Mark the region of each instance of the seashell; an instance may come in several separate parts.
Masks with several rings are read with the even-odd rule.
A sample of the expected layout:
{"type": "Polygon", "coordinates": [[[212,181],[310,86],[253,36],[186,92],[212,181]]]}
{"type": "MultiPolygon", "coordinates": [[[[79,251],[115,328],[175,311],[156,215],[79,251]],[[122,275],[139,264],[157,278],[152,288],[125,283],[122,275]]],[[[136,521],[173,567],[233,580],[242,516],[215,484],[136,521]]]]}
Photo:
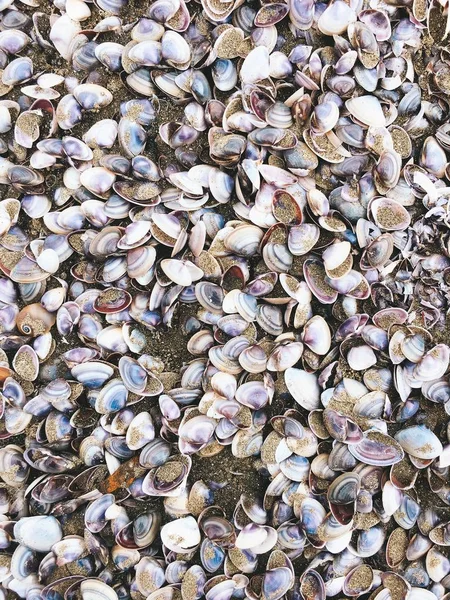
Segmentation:
{"type": "Polygon", "coordinates": [[[235,397],[238,402],[255,410],[258,410],[267,404],[270,400],[269,390],[266,387],[263,382],[249,382],[245,383],[238,388],[235,397]]]}
{"type": "Polygon", "coordinates": [[[49,312],[38,303],[33,304],[29,304],[20,311],[16,318],[16,323],[19,330],[26,335],[30,335],[33,337],[47,333],[48,333],[56,321],[56,317],[49,312]]]}
{"type": "Polygon", "coordinates": [[[371,529],[364,530],[359,534],[357,542],[357,550],[358,556],[362,557],[373,556],[381,547],[385,538],[385,533],[382,527],[378,525],[370,528],[371,529]]]}
{"type": "Polygon", "coordinates": [[[14,527],[14,537],[18,543],[22,544],[32,550],[39,552],[49,552],[54,544],[60,541],[63,537],[63,533],[60,525],[57,519],[52,516],[33,516],[31,517],[24,517],[17,522],[14,527]]]}
{"type": "Polygon", "coordinates": [[[293,342],[278,347],[272,352],[267,363],[267,369],[270,371],[282,372],[296,364],[300,359],[303,352],[303,345],[299,342],[293,342]]]}
{"type": "Polygon", "coordinates": [[[138,563],[136,567],[136,585],[140,593],[146,596],[153,592],[157,589],[160,588],[164,581],[164,573],[161,567],[155,559],[148,557],[143,557],[138,563]]]}
{"type": "Polygon", "coordinates": [[[160,41],[148,40],[144,40],[131,47],[128,53],[128,58],[141,66],[155,66],[161,63],[162,55],[162,47],[160,41]]]}
{"type": "Polygon", "coordinates": [[[126,405],[128,396],[128,391],[119,379],[112,379],[101,389],[99,394],[96,399],[95,406],[96,411],[102,414],[107,414],[121,410],[126,405]]]}
{"type": "Polygon", "coordinates": [[[352,596],[363,594],[371,588],[374,578],[374,574],[371,567],[367,565],[360,565],[350,571],[345,578],[343,586],[343,590],[347,595],[352,596]]]}
{"type": "Polygon", "coordinates": [[[50,32],[49,38],[59,53],[65,60],[69,60],[71,57],[71,50],[70,48],[72,40],[80,31],[81,27],[78,22],[70,18],[69,14],[64,14],[56,19],[53,23],[50,32]]]}
{"type": "Polygon", "coordinates": [[[14,30],[10,29],[6,29],[0,33],[0,48],[7,53],[12,55],[19,54],[23,50],[24,50],[30,41],[30,39],[24,32],[19,29],[14,30]]]}
{"type": "Polygon", "coordinates": [[[23,379],[27,381],[33,381],[37,378],[39,370],[39,361],[35,351],[30,345],[24,345],[19,348],[12,361],[12,365],[17,374],[23,379]]]}
{"type": "Polygon", "coordinates": [[[377,358],[374,352],[370,346],[366,345],[361,345],[350,349],[347,355],[347,360],[352,369],[356,371],[365,370],[372,366],[376,364],[377,358]]]}
{"type": "Polygon", "coordinates": [[[263,575],[261,592],[263,600],[279,600],[292,585],[293,574],[289,568],[283,567],[278,567],[268,571],[263,575]]]}
{"type": "Polygon", "coordinates": [[[85,3],[80,0],[69,0],[67,8],[67,12],[70,18],[76,21],[82,21],[88,18],[91,14],[89,7],[85,5],[85,3]]]}
{"type": "Polygon", "coordinates": [[[114,174],[108,170],[102,167],[93,167],[82,172],[80,179],[80,183],[90,191],[96,195],[101,197],[109,191],[114,183],[116,178],[114,174]]]}
{"type": "Polygon", "coordinates": [[[59,127],[64,130],[69,130],[82,121],[82,108],[75,98],[72,94],[65,94],[58,103],[56,110],[56,117],[59,127]]]}
{"type": "Polygon", "coordinates": [[[323,102],[315,107],[311,120],[311,126],[317,133],[324,134],[332,130],[338,122],[339,116],[339,107],[333,102],[323,102]]]}
{"type": "Polygon", "coordinates": [[[95,48],[95,55],[98,60],[106,67],[111,71],[115,72],[122,70],[122,56],[124,48],[121,44],[114,42],[105,42],[98,44],[95,48]]]}
{"type": "Polygon", "coordinates": [[[143,447],[155,437],[155,432],[153,422],[149,413],[145,412],[141,412],[132,420],[127,430],[126,437],[127,446],[132,450],[136,450],[143,447]]]}
{"type": "Polygon", "coordinates": [[[247,55],[241,67],[240,77],[243,82],[247,84],[257,83],[257,82],[267,78],[269,76],[270,72],[269,52],[265,46],[257,46],[247,55]],[[258,67],[255,69],[255,65],[258,67]]]}
{"type": "Polygon", "coordinates": [[[318,27],[323,34],[328,35],[338,35],[344,33],[347,29],[348,26],[356,21],[356,16],[353,10],[347,5],[339,0],[328,7],[321,15],[318,22],[318,27]]]}
{"type": "Polygon", "coordinates": [[[95,299],[93,305],[94,310],[102,314],[110,314],[119,312],[124,310],[132,303],[132,298],[130,294],[124,290],[116,288],[107,288],[105,291],[100,293],[95,299]]]}
{"type": "Polygon", "coordinates": [[[375,182],[379,191],[384,192],[396,186],[400,178],[401,164],[401,156],[394,150],[389,149],[382,152],[379,160],[374,172],[375,182]]]}
{"type": "Polygon", "coordinates": [[[7,445],[0,449],[0,464],[2,468],[2,480],[8,485],[14,488],[19,487],[25,483],[29,476],[30,468],[23,458],[23,452],[18,446],[12,445],[7,445]]]}
{"type": "Polygon", "coordinates": [[[167,442],[159,438],[156,438],[149,442],[142,450],[140,454],[140,465],[147,468],[152,468],[160,466],[166,462],[170,455],[170,447],[167,442]]]}
{"type": "Polygon", "coordinates": [[[444,379],[441,378],[436,380],[429,382],[424,383],[422,387],[422,392],[427,399],[433,402],[439,403],[446,403],[449,399],[448,394],[450,390],[448,386],[448,382],[444,379]]]}
{"type": "Polygon", "coordinates": [[[443,449],[441,442],[431,430],[422,425],[410,427],[398,432],[395,436],[395,438],[406,452],[412,456],[422,459],[433,459],[440,455],[443,449]]]}
{"type": "Polygon", "coordinates": [[[31,575],[38,566],[39,564],[35,553],[24,546],[18,545],[11,558],[10,564],[10,568],[12,576],[19,579],[23,579],[31,575]]]}
{"type": "Polygon", "coordinates": [[[87,578],[80,582],[80,591],[82,600],[100,600],[100,598],[108,598],[108,600],[117,600],[118,596],[114,589],[101,580],[92,578],[87,578]]]}
{"type": "Polygon", "coordinates": [[[320,389],[317,382],[317,378],[313,373],[309,373],[300,369],[290,368],[285,371],[285,382],[289,392],[297,403],[303,408],[307,410],[314,410],[318,408],[320,404],[320,389]]]}
{"type": "Polygon", "coordinates": [[[183,262],[176,259],[163,259],[161,262],[161,268],[170,280],[179,285],[188,286],[192,284],[195,281],[201,278],[203,274],[202,270],[189,261],[183,262]]]}
{"type": "Polygon", "coordinates": [[[14,86],[22,83],[30,79],[33,74],[33,64],[30,58],[26,57],[19,57],[8,63],[7,67],[3,70],[2,77],[2,83],[6,86],[14,86]]]}
{"type": "Polygon", "coordinates": [[[427,571],[432,581],[440,581],[449,573],[450,565],[448,559],[434,546],[429,550],[425,560],[427,571]]]}
{"type": "Polygon", "coordinates": [[[420,165],[426,169],[430,173],[439,178],[443,177],[445,171],[446,157],[445,153],[437,141],[433,136],[430,136],[425,139],[422,149],[420,160],[420,165]]]}
{"type": "Polygon", "coordinates": [[[165,32],[161,39],[161,56],[168,64],[178,69],[183,70],[188,67],[191,59],[191,52],[189,46],[182,36],[183,35],[171,30],[165,32]]]}
{"type": "Polygon", "coordinates": [[[288,11],[288,6],[282,3],[274,3],[273,5],[267,6],[262,7],[257,13],[254,19],[254,23],[256,27],[266,27],[270,25],[274,25],[283,19],[287,15],[288,11]]]}
{"type": "Polygon", "coordinates": [[[8,176],[10,183],[17,187],[18,189],[22,189],[24,187],[32,187],[37,186],[41,184],[43,180],[43,176],[40,174],[27,167],[21,166],[12,166],[8,171],[8,176]]]}
{"type": "Polygon", "coordinates": [[[96,122],[83,136],[83,140],[89,147],[93,148],[97,147],[104,148],[111,148],[115,143],[118,133],[118,126],[115,120],[109,119],[103,119],[96,122]]]}
{"type": "Polygon", "coordinates": [[[360,479],[357,474],[345,473],[338,477],[333,481],[328,489],[327,494],[328,500],[332,503],[338,505],[346,505],[354,503],[359,492],[360,486],[360,479]]]}
{"type": "Polygon", "coordinates": [[[97,110],[106,106],[112,102],[113,97],[110,91],[100,85],[94,84],[80,84],[74,88],[73,93],[75,99],[84,110],[97,110]]]}
{"type": "Polygon", "coordinates": [[[181,554],[188,553],[200,543],[201,539],[200,532],[196,521],[191,515],[177,520],[169,522],[161,528],[161,538],[162,542],[168,549],[181,554]]]}
{"type": "Polygon", "coordinates": [[[81,363],[74,366],[71,370],[72,375],[81,383],[89,388],[95,388],[100,387],[112,376],[114,371],[112,367],[105,363],[93,362],[81,363]]]}
{"type": "Polygon", "coordinates": [[[36,260],[37,264],[45,271],[52,274],[57,272],[60,263],[58,255],[53,249],[47,248],[42,251],[38,256],[36,260]]]}
{"type": "Polygon", "coordinates": [[[238,359],[241,366],[247,371],[251,373],[260,373],[264,371],[268,363],[268,358],[265,351],[261,347],[257,345],[253,345],[246,348],[241,352],[238,359]]]}
{"type": "Polygon", "coordinates": [[[448,367],[449,359],[449,352],[448,347],[443,344],[438,344],[426,353],[414,369],[414,374],[422,381],[430,381],[438,379],[445,373],[448,367]]]}
{"type": "Polygon", "coordinates": [[[316,354],[323,355],[327,354],[331,346],[331,333],[328,325],[323,317],[316,315],[305,324],[302,335],[302,342],[306,345],[316,354]]]}
{"type": "Polygon", "coordinates": [[[391,33],[391,26],[389,21],[386,17],[385,13],[377,10],[369,9],[360,12],[359,17],[361,21],[369,27],[375,36],[378,41],[384,41],[390,37],[391,33]]]}
{"type": "Polygon", "coordinates": [[[29,110],[21,113],[17,118],[14,130],[14,135],[16,142],[28,148],[32,147],[34,142],[39,138],[40,130],[39,128],[42,120],[42,113],[39,111],[33,111],[29,110]]]}
{"type": "Polygon", "coordinates": [[[302,594],[306,597],[319,597],[325,593],[325,585],[323,580],[320,574],[316,571],[312,569],[308,569],[301,577],[300,584],[300,589],[302,594]]]}
{"type": "Polygon", "coordinates": [[[299,225],[291,227],[289,230],[288,239],[288,247],[290,252],[295,256],[301,256],[307,254],[312,249],[319,239],[320,231],[318,227],[313,224],[304,223],[299,225]]]}
{"type": "Polygon", "coordinates": [[[37,83],[44,88],[51,87],[55,87],[61,84],[64,80],[63,76],[55,73],[44,73],[37,78],[37,83]]]}
{"type": "Polygon", "coordinates": [[[430,590],[423,590],[422,588],[418,587],[411,587],[409,594],[411,599],[412,600],[419,600],[419,594],[423,594],[423,600],[435,600],[436,597],[434,593],[429,591],[430,590]]]}
{"type": "Polygon", "coordinates": [[[312,293],[322,302],[329,304],[331,304],[335,302],[337,298],[337,292],[327,283],[325,270],[321,262],[313,258],[311,259],[307,259],[304,264],[304,270],[305,280],[312,293]]]}
{"type": "Polygon", "coordinates": [[[380,127],[386,127],[386,120],[379,101],[376,97],[369,95],[352,98],[347,100],[345,104],[350,113],[360,122],[367,126],[380,127]]]}
{"type": "Polygon", "coordinates": [[[403,459],[404,453],[402,448],[396,440],[385,434],[376,430],[369,431],[365,433],[362,441],[348,447],[353,456],[365,464],[385,466],[394,464],[403,459]]]}

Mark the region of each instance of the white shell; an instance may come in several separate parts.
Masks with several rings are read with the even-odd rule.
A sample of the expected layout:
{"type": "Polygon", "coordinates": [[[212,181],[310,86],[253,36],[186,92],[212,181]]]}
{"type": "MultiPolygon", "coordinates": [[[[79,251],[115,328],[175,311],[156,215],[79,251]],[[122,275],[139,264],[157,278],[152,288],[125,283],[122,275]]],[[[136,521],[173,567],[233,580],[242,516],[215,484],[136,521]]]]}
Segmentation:
{"type": "Polygon", "coordinates": [[[251,523],[245,527],[240,532],[236,540],[235,545],[237,548],[248,549],[257,554],[262,554],[272,549],[277,541],[277,535],[274,529],[271,527],[251,523]]]}
{"type": "Polygon", "coordinates": [[[312,351],[321,356],[323,356],[327,354],[331,346],[331,332],[328,324],[323,317],[319,315],[315,315],[306,323],[303,331],[302,340],[312,351]]]}
{"type": "Polygon", "coordinates": [[[320,17],[318,23],[318,27],[322,33],[329,36],[342,34],[346,31],[349,24],[356,22],[356,16],[354,10],[351,9],[348,4],[339,0],[329,4],[320,17]]]}
{"type": "Polygon", "coordinates": [[[134,417],[127,430],[126,437],[126,442],[128,447],[133,450],[137,450],[141,448],[154,438],[154,428],[152,418],[148,412],[141,412],[134,417]]]}
{"type": "Polygon", "coordinates": [[[386,120],[379,101],[375,96],[366,95],[348,99],[345,104],[347,108],[352,116],[362,123],[369,126],[384,127],[386,126],[386,120]]]}
{"type": "Polygon", "coordinates": [[[255,83],[269,77],[270,73],[269,50],[264,46],[258,46],[251,51],[247,56],[244,61],[241,68],[240,75],[241,78],[244,83],[255,83]]]}
{"type": "Polygon", "coordinates": [[[17,542],[29,548],[38,552],[49,552],[54,544],[62,540],[63,534],[61,526],[56,518],[52,516],[33,516],[21,518],[14,526],[14,537],[17,542]]]}
{"type": "Polygon", "coordinates": [[[50,32],[50,39],[59,53],[65,60],[69,61],[71,57],[71,49],[70,49],[72,40],[79,32],[82,29],[78,22],[71,19],[68,14],[65,14],[58,18],[53,25],[50,32]]]}
{"type": "Polygon", "coordinates": [[[434,433],[424,425],[418,425],[416,426],[408,427],[401,430],[395,435],[395,438],[406,452],[412,456],[424,460],[430,460],[439,456],[443,452],[443,447],[440,441],[434,433]]]}
{"type": "Polygon", "coordinates": [[[367,345],[361,345],[350,349],[347,355],[347,361],[351,369],[357,371],[361,371],[367,369],[372,366],[376,364],[377,358],[375,353],[372,348],[367,345]]]}
{"type": "Polygon", "coordinates": [[[351,250],[351,244],[347,241],[341,241],[333,244],[327,247],[323,253],[322,257],[327,270],[331,271],[338,268],[347,258],[351,250]]]}
{"type": "Polygon", "coordinates": [[[320,405],[320,388],[318,384],[316,375],[300,369],[290,368],[285,371],[285,382],[289,392],[298,404],[307,410],[312,410],[317,409],[320,405]]]}
{"type": "Polygon", "coordinates": [[[438,600],[436,595],[432,592],[428,590],[421,588],[416,587],[412,587],[408,593],[408,600],[438,600]]]}
{"type": "Polygon", "coordinates": [[[187,517],[178,519],[170,522],[163,526],[160,533],[163,544],[172,551],[179,553],[188,553],[200,543],[201,537],[197,522],[191,515],[187,517]]]}
{"type": "Polygon", "coordinates": [[[450,466],[450,444],[447,444],[444,448],[442,453],[440,454],[439,459],[437,464],[438,468],[442,469],[446,468],[450,466]]]}
{"type": "Polygon", "coordinates": [[[39,87],[44,88],[51,88],[55,86],[59,85],[64,81],[64,77],[55,73],[44,73],[37,78],[37,83],[39,87]]]}
{"type": "Polygon", "coordinates": [[[10,113],[7,107],[3,105],[0,105],[0,132],[1,134],[6,133],[10,130],[12,125],[12,121],[10,113]]]}
{"type": "Polygon", "coordinates": [[[84,171],[83,171],[80,177],[80,183],[90,191],[96,194],[104,194],[111,188],[116,178],[115,174],[103,167],[93,167],[84,171]]]}
{"type": "Polygon", "coordinates": [[[113,588],[102,581],[98,579],[88,578],[81,582],[80,589],[82,600],[118,600],[117,594],[113,588]]]}
{"type": "Polygon", "coordinates": [[[92,148],[98,147],[103,148],[111,148],[115,143],[118,133],[118,125],[116,121],[112,119],[103,119],[93,124],[87,132],[83,135],[83,139],[86,144],[92,148]]]}
{"type": "Polygon", "coordinates": [[[199,279],[203,276],[203,271],[189,261],[182,261],[175,259],[163,259],[160,264],[162,269],[168,278],[169,277],[175,284],[186,286],[190,286],[195,281],[199,279]]]}
{"type": "Polygon", "coordinates": [[[81,0],[66,0],[65,9],[70,18],[78,22],[82,21],[90,17],[91,11],[89,7],[86,3],[81,0]]]}
{"type": "Polygon", "coordinates": [[[53,249],[48,248],[44,250],[38,255],[37,260],[37,264],[45,271],[49,273],[54,273],[58,270],[60,263],[58,255],[53,249]]]}

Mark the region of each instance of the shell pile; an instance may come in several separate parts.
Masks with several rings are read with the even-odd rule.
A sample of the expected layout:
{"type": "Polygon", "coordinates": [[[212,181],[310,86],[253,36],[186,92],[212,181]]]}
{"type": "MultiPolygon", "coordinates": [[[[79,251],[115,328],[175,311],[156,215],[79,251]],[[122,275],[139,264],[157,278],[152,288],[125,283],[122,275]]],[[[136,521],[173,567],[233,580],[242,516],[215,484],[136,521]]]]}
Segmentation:
{"type": "Polygon", "coordinates": [[[450,600],[450,329],[447,322],[450,298],[450,12],[447,0],[295,0],[268,2],[237,0],[157,0],[147,3],[122,0],[0,0],[0,600],[326,600],[450,600]]]}

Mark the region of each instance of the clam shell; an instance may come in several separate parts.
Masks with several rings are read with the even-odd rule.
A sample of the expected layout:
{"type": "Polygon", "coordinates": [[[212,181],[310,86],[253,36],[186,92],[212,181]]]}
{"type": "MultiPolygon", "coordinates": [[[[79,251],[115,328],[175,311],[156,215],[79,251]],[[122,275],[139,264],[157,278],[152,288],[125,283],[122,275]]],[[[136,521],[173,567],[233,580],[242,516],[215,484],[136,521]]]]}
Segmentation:
{"type": "Polygon", "coordinates": [[[356,119],[365,125],[376,127],[386,127],[386,120],[378,99],[374,96],[370,95],[365,96],[359,96],[346,101],[346,107],[356,119]]]}
{"type": "Polygon", "coordinates": [[[401,446],[396,440],[385,434],[375,430],[365,432],[363,441],[349,445],[349,451],[353,456],[365,464],[374,465],[386,466],[394,464],[403,459],[404,452],[401,446]]]}
{"type": "Polygon", "coordinates": [[[83,600],[99,600],[102,598],[106,598],[109,600],[117,600],[118,598],[117,594],[113,588],[109,586],[104,582],[99,579],[87,578],[80,583],[80,590],[81,596],[83,600]]]}
{"type": "Polygon", "coordinates": [[[434,433],[422,424],[417,426],[409,427],[395,434],[395,438],[409,455],[422,459],[433,459],[439,456],[443,450],[442,444],[434,433]]]}
{"type": "Polygon", "coordinates": [[[285,371],[285,382],[289,392],[297,403],[303,408],[307,410],[314,410],[318,408],[320,404],[320,389],[315,374],[307,372],[303,370],[294,368],[290,368],[285,371]]]}
{"type": "Polygon", "coordinates": [[[17,541],[27,547],[38,552],[49,552],[54,544],[58,542],[62,539],[63,535],[62,529],[57,519],[52,516],[34,516],[30,517],[24,517],[17,522],[14,527],[14,536],[17,541]]]}
{"type": "Polygon", "coordinates": [[[241,67],[240,77],[243,82],[249,84],[256,83],[268,77],[270,73],[269,52],[265,46],[257,46],[246,57],[241,67]]]}
{"type": "Polygon", "coordinates": [[[346,31],[348,26],[356,20],[356,16],[354,12],[345,2],[337,1],[328,7],[321,15],[318,22],[318,27],[322,33],[329,36],[342,34],[346,31]]]}
{"type": "Polygon", "coordinates": [[[411,218],[407,210],[400,204],[394,200],[386,198],[381,198],[371,202],[371,210],[376,224],[382,229],[388,231],[399,231],[407,228],[410,223],[411,218]]]}
{"type": "Polygon", "coordinates": [[[169,549],[180,554],[188,553],[189,552],[197,547],[201,540],[200,532],[196,521],[192,516],[188,516],[168,523],[161,528],[161,539],[163,544],[169,549]]]}

